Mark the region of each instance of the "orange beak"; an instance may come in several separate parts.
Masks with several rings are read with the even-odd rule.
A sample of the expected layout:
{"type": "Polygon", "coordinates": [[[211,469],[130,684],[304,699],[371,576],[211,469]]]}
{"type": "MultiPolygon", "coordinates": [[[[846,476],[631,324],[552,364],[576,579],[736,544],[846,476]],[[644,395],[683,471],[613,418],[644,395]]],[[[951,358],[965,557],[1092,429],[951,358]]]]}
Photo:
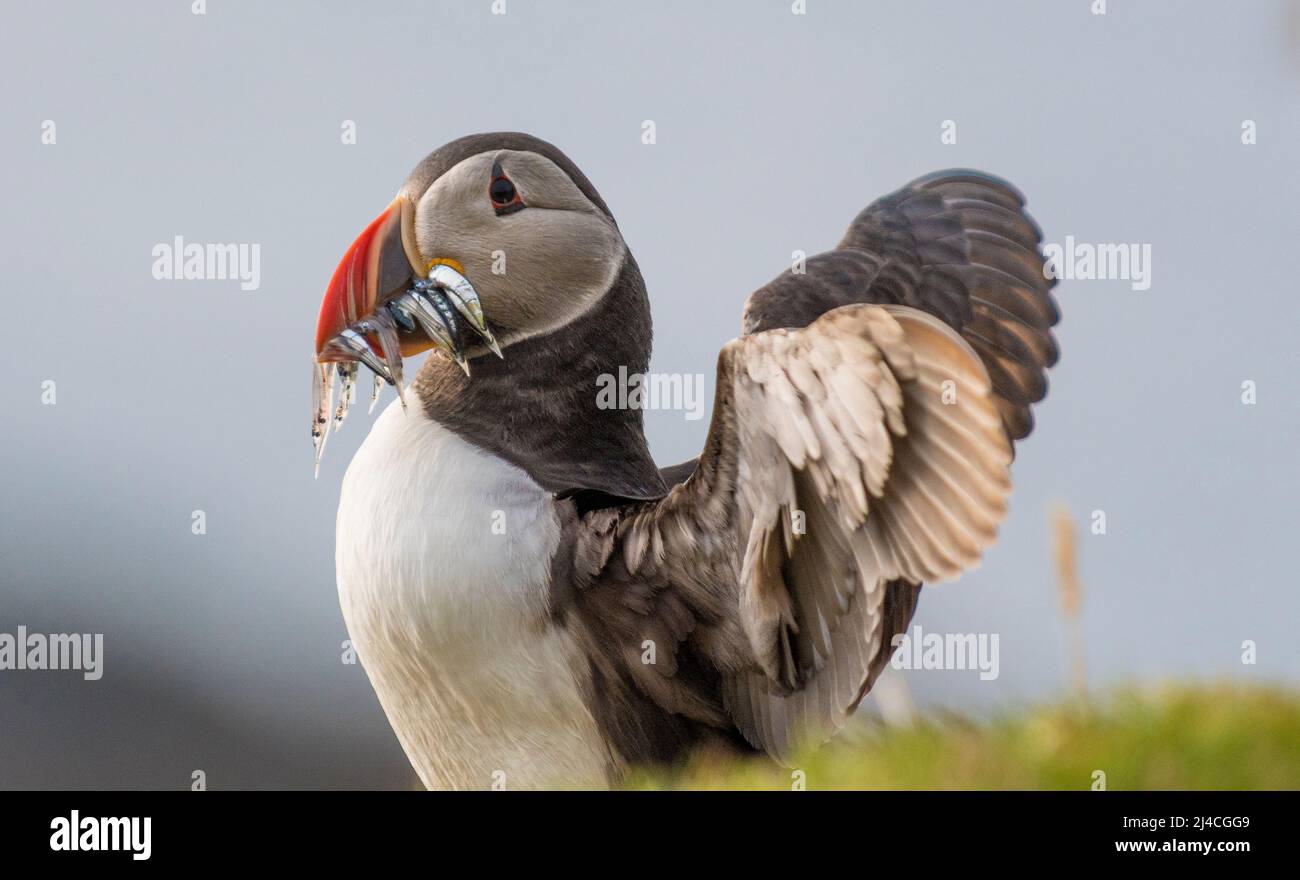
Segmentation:
{"type": "MultiPolygon", "coordinates": [[[[344,360],[341,356],[325,350],[329,343],[347,327],[372,314],[381,305],[407,289],[415,278],[423,277],[425,269],[414,242],[414,204],[399,195],[357,238],[348,249],[329,282],[319,312],[315,343],[317,362],[344,360]]],[[[401,341],[401,357],[418,353],[430,347],[427,340],[412,337],[401,341]]],[[[384,356],[380,339],[372,341],[378,353],[384,356]]]]}
{"type": "Polygon", "coordinates": [[[354,240],[336,269],[325,292],[318,318],[315,343],[312,432],[318,468],[332,414],[336,431],[342,423],[354,396],[358,362],[366,365],[375,376],[372,409],[384,381],[394,385],[404,406],[402,358],[433,348],[453,359],[469,376],[466,348],[471,336],[500,358],[504,356],[487,322],[480,297],[454,258],[423,259],[414,238],[414,204],[400,195],[354,240]],[[334,409],[334,379],[343,381],[338,409],[334,409]]]}

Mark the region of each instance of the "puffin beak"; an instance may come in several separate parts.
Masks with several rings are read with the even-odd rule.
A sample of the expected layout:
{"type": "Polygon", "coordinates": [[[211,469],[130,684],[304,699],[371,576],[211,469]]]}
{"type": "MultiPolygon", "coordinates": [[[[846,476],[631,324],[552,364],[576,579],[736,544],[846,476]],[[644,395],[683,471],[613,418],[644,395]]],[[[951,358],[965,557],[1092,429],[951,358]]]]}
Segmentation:
{"type": "Polygon", "coordinates": [[[434,348],[456,360],[468,374],[465,328],[501,357],[500,347],[489,329],[478,294],[463,274],[459,262],[440,258],[426,262],[419,253],[414,236],[414,204],[400,195],[366,228],[347,251],[331,278],[321,305],[316,334],[316,363],[362,362],[388,383],[401,386],[401,358],[434,348]]]}
{"type": "Polygon", "coordinates": [[[468,375],[469,367],[466,357],[466,330],[472,333],[500,358],[501,350],[488,327],[479,296],[456,261],[448,259],[423,260],[416,245],[414,231],[414,203],[399,195],[361,234],[348,249],[329,282],[319,312],[315,343],[313,433],[318,465],[333,402],[333,380],[336,373],[342,380],[342,395],[334,415],[335,431],[341,424],[354,397],[357,363],[364,363],[375,375],[372,409],[382,383],[394,384],[404,405],[402,358],[433,348],[456,361],[468,375]]]}

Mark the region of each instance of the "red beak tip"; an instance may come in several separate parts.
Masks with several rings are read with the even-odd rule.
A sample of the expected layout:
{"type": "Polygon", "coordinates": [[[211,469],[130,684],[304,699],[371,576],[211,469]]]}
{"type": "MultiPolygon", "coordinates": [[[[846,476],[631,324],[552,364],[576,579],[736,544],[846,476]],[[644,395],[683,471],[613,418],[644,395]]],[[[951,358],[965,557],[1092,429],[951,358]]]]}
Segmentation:
{"type": "Polygon", "coordinates": [[[379,250],[375,242],[382,243],[393,224],[402,222],[402,209],[400,201],[396,200],[372,221],[350,246],[335,270],[327,287],[319,312],[315,344],[318,360],[328,341],[353,322],[374,310],[376,303],[379,250]]]}

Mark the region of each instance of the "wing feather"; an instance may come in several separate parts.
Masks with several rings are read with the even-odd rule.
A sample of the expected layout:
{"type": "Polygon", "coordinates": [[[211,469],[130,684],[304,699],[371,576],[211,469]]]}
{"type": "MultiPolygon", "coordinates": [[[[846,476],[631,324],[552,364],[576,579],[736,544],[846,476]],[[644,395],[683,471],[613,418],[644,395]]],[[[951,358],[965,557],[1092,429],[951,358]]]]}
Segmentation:
{"type": "Polygon", "coordinates": [[[1027,436],[1033,424],[1029,407],[1046,393],[1045,371],[1058,357],[1050,328],[1059,318],[1038,250],[1041,234],[1015,188],[991,176],[957,170],[922,178],[859,213],[836,250],[809,259],[805,275],[785,274],[750,297],[744,319],[746,334],[725,346],[719,358],[714,418],[700,459],[669,470],[679,482],[662,499],[573,513],[566,523],[576,562],[552,581],[576,587],[556,613],[573,612],[601,691],[592,699],[624,715],[604,726],[629,760],[673,751],[637,729],[648,723],[680,744],[697,740],[700,728],[735,734],[781,760],[789,760],[802,743],[822,742],[841,726],[880,674],[891,650],[890,639],[910,621],[922,582],[951,579],[978,564],[1007,511],[1012,440],[1027,436]],[[653,645],[661,659],[645,663],[644,645],[653,645]]]}
{"type": "Polygon", "coordinates": [[[776,330],[735,341],[723,355],[737,360],[734,399],[742,470],[768,475],[787,470],[791,478],[746,482],[740,487],[749,515],[738,597],[745,634],[759,667],[737,671],[724,679],[724,702],[746,737],[778,758],[788,759],[799,742],[828,738],[856,706],[881,646],[882,598],[890,582],[947,579],[976,564],[1006,510],[1011,452],[984,368],[973,349],[942,321],[907,307],[846,306],[828,313],[802,331],[776,330]],[[834,414],[833,389],[851,380],[870,395],[854,392],[855,411],[876,413],[875,423],[887,428],[863,444],[869,425],[834,414]],[[783,417],[801,419],[811,434],[777,443],[783,417]],[[786,528],[781,518],[797,514],[804,518],[789,549],[780,538],[786,528]],[[800,375],[794,400],[781,376],[800,375]],[[743,368],[752,359],[765,365],[759,372],[743,368]],[[779,360],[802,358],[800,368],[779,360]]]}

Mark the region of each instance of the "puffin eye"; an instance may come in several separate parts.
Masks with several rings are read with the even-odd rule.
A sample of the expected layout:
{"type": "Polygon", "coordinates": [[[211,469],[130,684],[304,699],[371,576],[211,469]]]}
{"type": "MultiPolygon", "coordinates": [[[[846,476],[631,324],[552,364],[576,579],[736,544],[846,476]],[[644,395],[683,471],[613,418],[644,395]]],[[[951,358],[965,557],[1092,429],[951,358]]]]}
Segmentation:
{"type": "Polygon", "coordinates": [[[516,199],[517,195],[516,189],[511,181],[504,177],[498,177],[492,181],[489,190],[491,198],[494,204],[501,206],[508,205],[516,199]]]}
{"type": "Polygon", "coordinates": [[[501,167],[500,163],[494,163],[489,188],[489,196],[497,215],[507,214],[521,209],[525,206],[513,182],[506,176],[501,167]]]}

